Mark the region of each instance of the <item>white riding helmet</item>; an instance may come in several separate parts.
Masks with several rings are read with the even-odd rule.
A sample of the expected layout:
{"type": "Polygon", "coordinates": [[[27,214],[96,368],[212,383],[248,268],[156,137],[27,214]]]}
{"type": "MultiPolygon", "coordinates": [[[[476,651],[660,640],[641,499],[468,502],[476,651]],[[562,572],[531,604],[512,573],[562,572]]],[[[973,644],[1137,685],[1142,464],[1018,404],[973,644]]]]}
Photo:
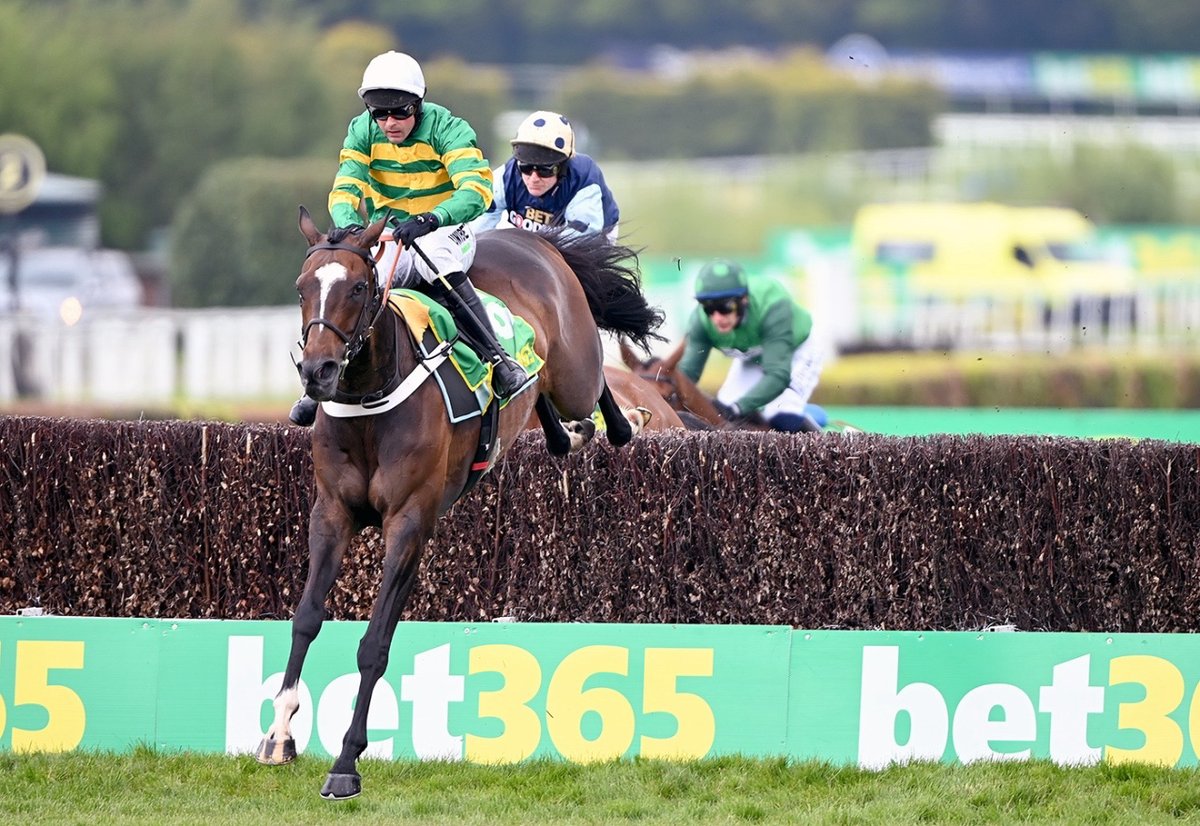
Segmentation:
{"type": "Polygon", "coordinates": [[[569,121],[562,115],[555,112],[540,110],[532,113],[522,122],[518,128],[516,137],[511,141],[514,155],[518,161],[533,164],[551,164],[560,163],[574,156],[575,152],[575,135],[569,121]]]}
{"type": "Polygon", "coordinates": [[[358,94],[361,99],[367,92],[378,90],[405,92],[422,99],[426,91],[426,85],[422,70],[417,61],[407,54],[389,51],[373,58],[366,67],[358,94]]]}

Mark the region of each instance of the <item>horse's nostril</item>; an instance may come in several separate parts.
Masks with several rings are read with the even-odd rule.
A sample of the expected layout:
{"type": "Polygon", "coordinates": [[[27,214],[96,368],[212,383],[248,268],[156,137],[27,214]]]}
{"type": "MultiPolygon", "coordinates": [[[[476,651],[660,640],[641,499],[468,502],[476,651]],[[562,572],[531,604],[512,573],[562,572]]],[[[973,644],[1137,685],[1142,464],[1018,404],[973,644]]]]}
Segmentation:
{"type": "Polygon", "coordinates": [[[316,363],[311,362],[301,365],[300,375],[302,383],[307,393],[314,398],[324,400],[328,394],[332,394],[340,377],[339,363],[335,360],[326,359],[316,363]]]}
{"type": "Polygon", "coordinates": [[[314,372],[314,377],[321,382],[326,382],[331,381],[337,378],[338,370],[338,362],[330,360],[321,364],[314,372]]]}

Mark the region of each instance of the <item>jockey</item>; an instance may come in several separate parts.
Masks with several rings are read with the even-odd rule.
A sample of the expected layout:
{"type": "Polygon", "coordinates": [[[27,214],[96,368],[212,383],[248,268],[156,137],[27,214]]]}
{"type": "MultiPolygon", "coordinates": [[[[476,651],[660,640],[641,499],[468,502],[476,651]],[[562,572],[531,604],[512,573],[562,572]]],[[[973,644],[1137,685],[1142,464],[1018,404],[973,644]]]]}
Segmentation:
{"type": "Polygon", "coordinates": [[[580,234],[603,233],[611,243],[617,241],[619,209],[599,167],[591,157],[575,151],[575,132],[566,117],[554,112],[536,110],[522,122],[512,143],[514,156],[494,171],[493,198],[490,209],[473,224],[477,231],[501,227],[515,227],[533,231],[560,225],[580,234]]]}
{"type": "Polygon", "coordinates": [[[824,418],[818,407],[807,402],[818,382],[824,355],[821,347],[810,335],[814,323],[809,312],[797,304],[779,282],[765,278],[749,280],[744,269],[736,263],[719,259],[706,264],[698,275],[694,295],[699,304],[689,320],[686,349],[678,368],[693,381],[698,381],[713,346],[733,359],[729,372],[717,395],[716,406],[725,418],[735,420],[758,412],[772,429],[791,432],[821,430],[821,425],[812,414],[824,418]]]}
{"type": "MultiPolygon", "coordinates": [[[[525,371],[505,353],[466,272],[475,258],[475,237],[469,223],[487,209],[492,199],[492,174],[471,126],[442,106],[425,100],[426,84],[419,63],[407,54],[389,51],[372,58],[365,70],[358,94],[366,109],[350,121],[328,205],[334,225],[358,233],[365,224],[390,216],[393,229],[381,238],[384,253],[379,262],[380,277],[396,285],[407,283],[415,275],[429,284],[428,292],[449,308],[460,328],[481,348],[481,354],[493,364],[493,387],[498,397],[509,397],[529,381],[525,371]],[[418,245],[424,257],[413,252],[413,241],[422,239],[418,245]],[[360,217],[359,203],[365,208],[366,218],[360,217]]],[[[304,395],[292,408],[290,421],[306,427],[314,422],[318,403],[304,395]]]]}

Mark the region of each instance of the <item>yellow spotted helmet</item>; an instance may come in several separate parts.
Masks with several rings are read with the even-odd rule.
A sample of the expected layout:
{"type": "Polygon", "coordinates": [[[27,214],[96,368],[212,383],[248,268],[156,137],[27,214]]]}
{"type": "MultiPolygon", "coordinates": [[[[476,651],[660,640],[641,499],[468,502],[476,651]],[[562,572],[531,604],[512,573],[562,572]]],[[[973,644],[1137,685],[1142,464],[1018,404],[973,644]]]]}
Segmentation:
{"type": "Polygon", "coordinates": [[[548,165],[561,163],[575,155],[575,138],[574,131],[568,119],[561,114],[549,111],[540,110],[532,113],[518,127],[516,137],[512,140],[513,154],[517,161],[530,164],[548,165]]]}

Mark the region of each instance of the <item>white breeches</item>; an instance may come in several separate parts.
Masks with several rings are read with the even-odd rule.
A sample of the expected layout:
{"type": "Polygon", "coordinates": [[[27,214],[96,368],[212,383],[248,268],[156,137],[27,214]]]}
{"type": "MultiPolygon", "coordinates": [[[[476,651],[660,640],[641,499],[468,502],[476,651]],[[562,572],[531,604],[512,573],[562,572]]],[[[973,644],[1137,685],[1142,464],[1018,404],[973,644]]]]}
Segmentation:
{"type": "MultiPolygon", "coordinates": [[[[762,408],[760,412],[764,419],[769,420],[779,413],[804,414],[806,405],[817,385],[825,358],[825,347],[811,335],[796,351],[791,362],[791,379],[788,387],[777,397],[762,408]]],[[[724,381],[716,396],[723,403],[730,404],[742,398],[763,376],[763,369],[757,364],[734,358],[724,381]]]]}
{"type": "Polygon", "coordinates": [[[440,228],[429,234],[415,240],[414,243],[436,268],[435,273],[423,257],[408,247],[402,250],[392,238],[390,229],[385,231],[376,248],[377,255],[380,245],[384,249],[377,266],[380,280],[385,284],[393,271],[392,287],[411,285],[414,275],[428,282],[434,282],[439,274],[443,276],[456,272],[466,272],[473,262],[476,250],[476,241],[474,232],[469,225],[459,224],[440,228]]]}

